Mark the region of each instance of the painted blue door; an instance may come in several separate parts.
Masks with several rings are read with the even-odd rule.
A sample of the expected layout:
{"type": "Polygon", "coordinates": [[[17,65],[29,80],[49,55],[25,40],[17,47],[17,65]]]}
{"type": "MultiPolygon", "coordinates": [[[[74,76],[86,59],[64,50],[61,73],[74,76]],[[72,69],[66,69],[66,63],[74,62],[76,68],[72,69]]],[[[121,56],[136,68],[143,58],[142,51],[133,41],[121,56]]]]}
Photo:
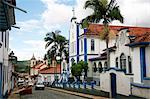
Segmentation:
{"type": "Polygon", "coordinates": [[[0,98],[2,94],[2,64],[0,62],[0,98]]]}
{"type": "Polygon", "coordinates": [[[116,81],[116,74],[112,73],[110,74],[111,84],[111,94],[112,98],[115,98],[117,94],[116,81]]]}

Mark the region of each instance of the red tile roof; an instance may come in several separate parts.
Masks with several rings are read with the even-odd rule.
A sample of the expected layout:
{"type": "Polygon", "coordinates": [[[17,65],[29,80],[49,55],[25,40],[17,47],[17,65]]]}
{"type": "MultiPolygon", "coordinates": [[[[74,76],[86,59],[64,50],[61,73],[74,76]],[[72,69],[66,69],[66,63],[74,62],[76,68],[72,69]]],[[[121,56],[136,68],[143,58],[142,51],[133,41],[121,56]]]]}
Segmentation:
{"type": "Polygon", "coordinates": [[[44,64],[45,66],[45,63],[42,63],[35,65],[31,68],[40,69],[40,66],[41,68],[44,64]]]}
{"type": "Polygon", "coordinates": [[[136,37],[134,41],[135,42],[150,42],[150,32],[146,32],[148,33],[145,33],[136,37]]]}
{"type": "Polygon", "coordinates": [[[54,74],[55,73],[60,74],[61,72],[61,68],[60,64],[55,67],[52,67],[46,68],[42,70],[39,71],[39,73],[44,74],[54,74]]]}
{"type": "MultiPolygon", "coordinates": [[[[150,32],[150,28],[144,27],[140,27],[126,26],[120,26],[110,25],[109,27],[111,32],[115,33],[116,34],[119,32],[117,31],[123,28],[128,28],[130,32],[129,31],[129,35],[132,35],[137,36],[147,32],[150,32]]],[[[101,24],[90,24],[87,30],[86,35],[97,35],[98,36],[100,32],[102,32],[104,28],[105,27],[101,24]]]]}
{"type": "Polygon", "coordinates": [[[138,36],[136,36],[133,42],[126,44],[126,46],[134,47],[135,46],[146,45],[150,45],[150,32],[146,32],[148,33],[144,33],[138,36]]]}

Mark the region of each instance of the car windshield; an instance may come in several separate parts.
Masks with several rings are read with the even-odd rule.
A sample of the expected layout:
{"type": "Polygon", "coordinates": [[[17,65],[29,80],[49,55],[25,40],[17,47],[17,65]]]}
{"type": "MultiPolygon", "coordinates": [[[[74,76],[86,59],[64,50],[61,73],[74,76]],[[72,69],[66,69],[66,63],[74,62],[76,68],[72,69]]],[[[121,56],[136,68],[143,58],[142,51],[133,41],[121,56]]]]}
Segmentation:
{"type": "Polygon", "coordinates": [[[43,85],[43,83],[37,83],[37,85],[43,85]]]}

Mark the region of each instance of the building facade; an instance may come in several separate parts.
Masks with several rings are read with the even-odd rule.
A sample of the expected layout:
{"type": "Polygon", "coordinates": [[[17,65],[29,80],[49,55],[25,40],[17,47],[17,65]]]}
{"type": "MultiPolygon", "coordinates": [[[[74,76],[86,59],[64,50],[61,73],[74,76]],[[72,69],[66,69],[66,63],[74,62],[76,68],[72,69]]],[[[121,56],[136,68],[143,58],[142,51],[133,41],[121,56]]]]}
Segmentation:
{"type": "Polygon", "coordinates": [[[115,94],[113,92],[124,95],[128,96],[130,95],[134,95],[142,97],[149,98],[148,92],[150,92],[150,80],[149,71],[150,73],[149,58],[150,52],[149,45],[150,41],[149,38],[150,32],[150,28],[141,27],[125,26],[112,26],[114,25],[109,26],[110,33],[109,37],[110,37],[109,45],[110,61],[110,67],[107,66],[107,60],[106,45],[105,41],[100,39],[102,35],[104,27],[100,24],[90,24],[88,28],[86,29],[82,29],[80,24],[75,20],[77,20],[76,18],[72,18],[69,39],[69,64],[70,68],[73,62],[77,62],[81,60],[88,62],[88,66],[89,68],[88,73],[88,77],[92,77],[95,82],[96,80],[96,85],[99,85],[100,90],[104,91],[109,92],[113,95],[115,94]]]}

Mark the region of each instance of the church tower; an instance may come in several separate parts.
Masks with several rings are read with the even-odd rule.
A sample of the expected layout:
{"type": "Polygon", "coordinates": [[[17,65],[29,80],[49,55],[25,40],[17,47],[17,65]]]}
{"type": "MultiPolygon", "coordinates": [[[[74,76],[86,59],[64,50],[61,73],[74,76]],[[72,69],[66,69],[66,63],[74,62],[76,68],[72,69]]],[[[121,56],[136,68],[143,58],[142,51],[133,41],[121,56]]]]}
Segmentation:
{"type": "Polygon", "coordinates": [[[34,53],[30,61],[30,67],[34,67],[32,66],[36,65],[36,59],[34,55],[34,53]]]}
{"type": "Polygon", "coordinates": [[[71,27],[70,25],[69,38],[69,66],[71,66],[73,62],[78,62],[79,60],[79,37],[78,39],[79,33],[79,24],[77,22],[77,18],[75,16],[75,12],[74,7],[72,11],[73,13],[73,17],[71,19],[71,25],[70,23],[71,27]]]}

